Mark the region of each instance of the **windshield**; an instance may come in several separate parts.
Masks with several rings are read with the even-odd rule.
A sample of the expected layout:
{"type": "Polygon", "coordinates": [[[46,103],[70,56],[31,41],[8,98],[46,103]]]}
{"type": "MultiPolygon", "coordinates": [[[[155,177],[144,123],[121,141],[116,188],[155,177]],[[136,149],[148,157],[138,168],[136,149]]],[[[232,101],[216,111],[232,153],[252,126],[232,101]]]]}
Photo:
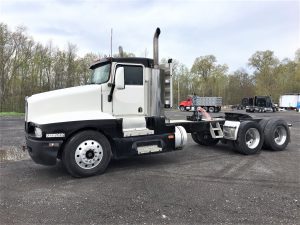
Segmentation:
{"type": "Polygon", "coordinates": [[[109,76],[111,64],[109,62],[108,64],[102,65],[101,66],[96,68],[92,70],[89,82],[91,84],[101,84],[107,82],[109,80],[109,76]]]}

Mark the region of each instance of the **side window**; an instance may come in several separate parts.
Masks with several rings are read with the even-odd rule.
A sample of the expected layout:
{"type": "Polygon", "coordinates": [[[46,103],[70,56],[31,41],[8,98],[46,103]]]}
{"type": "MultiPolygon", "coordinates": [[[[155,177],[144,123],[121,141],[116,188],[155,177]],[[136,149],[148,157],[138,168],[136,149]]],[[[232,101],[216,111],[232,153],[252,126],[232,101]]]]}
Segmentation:
{"type": "Polygon", "coordinates": [[[141,66],[136,66],[122,65],[124,68],[124,73],[125,85],[143,85],[143,67],[141,66]]]}

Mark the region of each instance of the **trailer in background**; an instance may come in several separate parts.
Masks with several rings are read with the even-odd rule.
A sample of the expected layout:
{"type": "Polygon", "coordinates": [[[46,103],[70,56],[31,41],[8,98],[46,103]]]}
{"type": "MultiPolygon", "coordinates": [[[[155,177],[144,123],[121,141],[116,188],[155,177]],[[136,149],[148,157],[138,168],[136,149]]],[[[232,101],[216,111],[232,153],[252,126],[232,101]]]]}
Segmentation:
{"type": "Polygon", "coordinates": [[[300,110],[300,93],[295,93],[293,94],[289,94],[281,95],[279,99],[279,107],[282,109],[296,110],[300,110]]]}

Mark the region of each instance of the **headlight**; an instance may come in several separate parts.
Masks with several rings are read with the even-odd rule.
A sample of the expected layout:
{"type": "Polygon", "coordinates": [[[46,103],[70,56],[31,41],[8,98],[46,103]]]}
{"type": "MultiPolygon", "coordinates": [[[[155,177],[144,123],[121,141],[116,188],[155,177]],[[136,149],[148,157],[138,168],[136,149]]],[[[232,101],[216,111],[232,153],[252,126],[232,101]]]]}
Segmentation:
{"type": "Polygon", "coordinates": [[[42,130],[40,128],[36,127],[35,128],[34,133],[35,131],[35,137],[40,138],[42,137],[42,130]]]}

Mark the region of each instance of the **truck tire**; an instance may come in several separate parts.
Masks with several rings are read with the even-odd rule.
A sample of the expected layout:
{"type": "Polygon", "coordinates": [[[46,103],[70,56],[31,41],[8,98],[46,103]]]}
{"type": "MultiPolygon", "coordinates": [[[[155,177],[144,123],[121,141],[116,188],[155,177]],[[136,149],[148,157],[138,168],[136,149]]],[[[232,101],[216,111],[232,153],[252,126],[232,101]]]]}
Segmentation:
{"type": "Polygon", "coordinates": [[[235,150],[243,154],[248,155],[254,154],[258,153],[261,149],[264,142],[264,136],[262,130],[258,122],[252,121],[242,121],[240,125],[238,133],[237,139],[234,143],[235,150]]]}
{"type": "Polygon", "coordinates": [[[180,111],[185,111],[185,107],[183,106],[181,106],[179,107],[180,111]]]}
{"type": "Polygon", "coordinates": [[[266,126],[270,119],[271,118],[264,118],[260,120],[259,123],[260,126],[263,132],[264,132],[266,126]]]}
{"type": "Polygon", "coordinates": [[[70,174],[75,177],[86,177],[94,175],[103,173],[107,167],[110,161],[111,157],[111,147],[109,142],[106,137],[102,134],[98,132],[88,130],[90,131],[83,131],[72,136],[67,142],[63,151],[62,158],[63,163],[65,167],[70,174]]]}
{"type": "Polygon", "coordinates": [[[211,107],[213,106],[209,107],[208,111],[211,113],[214,113],[215,109],[215,107],[211,107]]]}
{"type": "Polygon", "coordinates": [[[216,139],[212,138],[212,137],[209,131],[204,131],[200,132],[196,132],[191,134],[192,138],[194,141],[195,142],[201,145],[208,146],[212,146],[216,145],[219,141],[219,139],[216,139]]]}
{"type": "Polygon", "coordinates": [[[274,151],[279,151],[284,150],[290,141],[290,131],[286,121],[282,119],[274,118],[269,120],[265,126],[264,133],[265,142],[264,145],[267,149],[270,149],[274,151]]]}
{"type": "MultiPolygon", "coordinates": [[[[265,133],[265,128],[270,119],[271,118],[264,118],[260,120],[259,123],[260,126],[262,131],[263,131],[264,136],[265,135],[264,131],[265,133]]],[[[262,148],[265,149],[268,147],[265,145],[265,138],[264,141],[262,148]]]]}
{"type": "Polygon", "coordinates": [[[201,107],[207,112],[208,110],[209,109],[205,106],[201,107]]]}

